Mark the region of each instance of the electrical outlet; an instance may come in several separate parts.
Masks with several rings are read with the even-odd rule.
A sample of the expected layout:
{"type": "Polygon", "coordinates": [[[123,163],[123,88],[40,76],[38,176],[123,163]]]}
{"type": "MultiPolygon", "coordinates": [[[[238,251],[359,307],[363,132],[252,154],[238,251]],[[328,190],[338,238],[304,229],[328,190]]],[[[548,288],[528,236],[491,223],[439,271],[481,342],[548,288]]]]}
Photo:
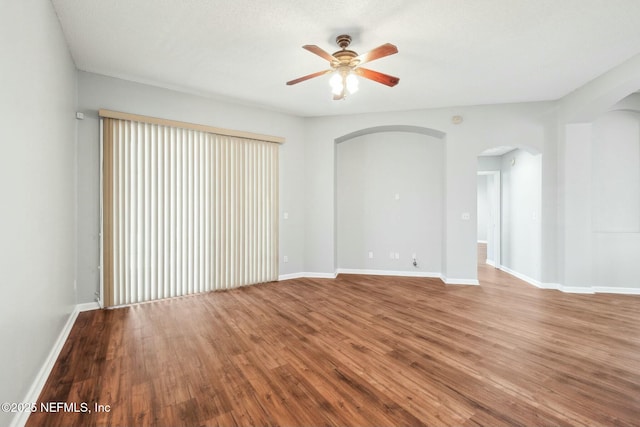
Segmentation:
{"type": "Polygon", "coordinates": [[[400,259],[400,254],[396,252],[395,255],[395,259],[398,260],[400,259]]]}
{"type": "Polygon", "coordinates": [[[289,259],[287,255],[284,255],[283,260],[284,263],[288,263],[289,261],[289,259]]]}
{"type": "Polygon", "coordinates": [[[368,253],[368,257],[369,259],[373,259],[374,257],[374,255],[372,251],[369,251],[368,253]]]}

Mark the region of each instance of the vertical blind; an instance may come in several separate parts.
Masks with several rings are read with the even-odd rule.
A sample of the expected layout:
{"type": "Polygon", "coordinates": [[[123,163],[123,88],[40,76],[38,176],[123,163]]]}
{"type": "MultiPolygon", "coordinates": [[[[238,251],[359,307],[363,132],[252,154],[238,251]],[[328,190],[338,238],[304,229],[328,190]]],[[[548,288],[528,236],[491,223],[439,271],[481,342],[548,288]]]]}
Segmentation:
{"type": "Polygon", "coordinates": [[[105,306],[122,305],[277,280],[278,276],[278,143],[214,134],[208,132],[129,120],[103,118],[103,294],[105,306]]]}

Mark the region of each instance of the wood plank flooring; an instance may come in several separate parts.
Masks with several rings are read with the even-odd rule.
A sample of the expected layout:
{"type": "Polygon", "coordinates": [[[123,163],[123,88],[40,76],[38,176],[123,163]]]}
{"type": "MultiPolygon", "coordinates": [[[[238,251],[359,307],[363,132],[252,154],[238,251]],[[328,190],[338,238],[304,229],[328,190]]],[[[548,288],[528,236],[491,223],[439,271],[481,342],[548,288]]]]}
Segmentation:
{"type": "Polygon", "coordinates": [[[40,402],[77,403],[79,412],[32,413],[27,426],[259,426],[266,425],[299,426],[337,425],[344,426],[535,426],[640,426],[640,296],[578,295],[538,289],[483,264],[478,267],[481,286],[447,286],[435,279],[342,275],[335,279],[299,279],[144,304],[125,308],[81,313],[40,397],[40,402]],[[110,405],[110,412],[96,412],[93,404],[110,405]],[[85,401],[92,413],[81,411],[85,401]]]}

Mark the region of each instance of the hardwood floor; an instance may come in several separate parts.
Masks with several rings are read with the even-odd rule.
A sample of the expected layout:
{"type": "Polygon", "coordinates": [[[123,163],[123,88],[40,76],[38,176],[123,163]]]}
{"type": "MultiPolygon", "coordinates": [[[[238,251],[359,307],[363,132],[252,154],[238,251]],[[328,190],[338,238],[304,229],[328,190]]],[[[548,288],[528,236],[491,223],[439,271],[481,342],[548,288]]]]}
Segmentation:
{"type": "Polygon", "coordinates": [[[416,425],[495,426],[535,425],[556,426],[581,425],[623,426],[640,425],[640,296],[562,294],[558,291],[537,289],[487,265],[479,265],[480,286],[447,286],[435,279],[342,275],[335,279],[297,279],[110,310],[81,313],[41,395],[41,402],[85,403],[92,412],[32,413],[27,426],[88,426],[95,425],[139,426],[265,425],[314,426],[318,425],[367,426],[416,425]],[[111,406],[109,412],[95,412],[94,403],[111,406]]]}

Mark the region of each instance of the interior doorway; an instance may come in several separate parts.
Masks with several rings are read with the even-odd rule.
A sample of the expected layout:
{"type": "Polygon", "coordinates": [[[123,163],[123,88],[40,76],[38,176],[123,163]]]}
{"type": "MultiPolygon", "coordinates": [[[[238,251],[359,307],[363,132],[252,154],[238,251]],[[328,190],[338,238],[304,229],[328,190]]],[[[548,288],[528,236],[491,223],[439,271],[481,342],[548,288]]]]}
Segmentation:
{"type": "Polygon", "coordinates": [[[477,229],[478,235],[478,243],[484,250],[479,250],[480,255],[485,254],[483,259],[477,260],[481,263],[485,263],[495,267],[500,267],[501,249],[501,177],[500,170],[491,170],[489,171],[478,171],[478,201],[477,213],[478,225],[477,229]]]}
{"type": "MultiPolygon", "coordinates": [[[[542,204],[541,193],[542,189],[541,180],[541,153],[531,149],[512,147],[498,147],[484,151],[478,158],[478,213],[478,241],[486,241],[486,254],[484,265],[493,266],[530,283],[535,284],[540,281],[541,261],[541,220],[542,204]]],[[[479,255],[484,248],[478,248],[479,255]]]]}

